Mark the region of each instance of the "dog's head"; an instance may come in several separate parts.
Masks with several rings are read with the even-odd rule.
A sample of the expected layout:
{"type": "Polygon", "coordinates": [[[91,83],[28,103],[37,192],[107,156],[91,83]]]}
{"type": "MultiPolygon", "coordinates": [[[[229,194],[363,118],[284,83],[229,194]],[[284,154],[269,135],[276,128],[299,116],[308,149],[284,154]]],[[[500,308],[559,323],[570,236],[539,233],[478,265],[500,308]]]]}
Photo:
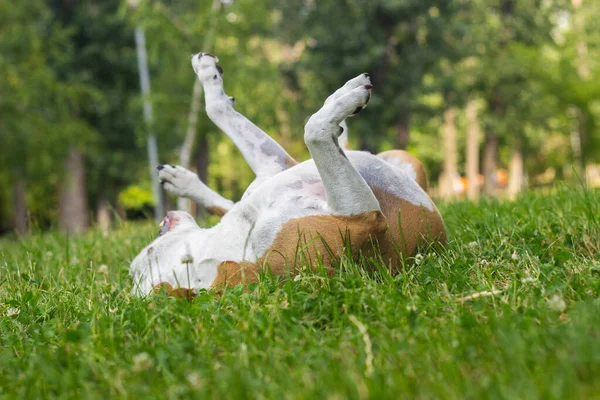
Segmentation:
{"type": "Polygon", "coordinates": [[[167,215],[162,221],[159,226],[159,231],[158,235],[159,237],[169,232],[177,230],[182,230],[197,227],[196,223],[191,215],[185,212],[181,211],[169,211],[167,215]]]}
{"type": "Polygon", "coordinates": [[[134,280],[133,294],[138,295],[145,295],[151,292],[154,287],[162,283],[167,283],[176,288],[209,288],[216,273],[217,261],[211,258],[210,248],[206,246],[208,231],[199,227],[191,215],[182,211],[170,211],[160,224],[158,237],[140,252],[130,265],[130,274],[134,280]]]}
{"type": "Polygon", "coordinates": [[[203,83],[218,79],[222,74],[223,70],[218,64],[218,58],[211,54],[202,52],[197,54],[193,55],[191,60],[192,66],[200,81],[203,83]]]}

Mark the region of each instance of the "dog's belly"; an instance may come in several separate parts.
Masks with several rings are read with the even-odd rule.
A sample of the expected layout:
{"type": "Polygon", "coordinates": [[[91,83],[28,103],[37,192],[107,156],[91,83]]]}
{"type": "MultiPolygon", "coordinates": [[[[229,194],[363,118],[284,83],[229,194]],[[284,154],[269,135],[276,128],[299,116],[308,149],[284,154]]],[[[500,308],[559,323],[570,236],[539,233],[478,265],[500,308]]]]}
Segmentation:
{"type": "Polygon", "coordinates": [[[266,265],[274,276],[289,274],[294,275],[299,268],[310,268],[320,264],[329,269],[337,264],[333,261],[341,255],[346,254],[356,257],[361,252],[371,252],[375,243],[378,251],[377,255],[393,273],[402,268],[402,257],[412,257],[420,244],[433,243],[444,244],[446,240],[444,223],[438,211],[421,187],[403,171],[367,153],[352,152],[348,154],[350,160],[371,188],[379,202],[381,211],[373,211],[351,216],[334,215],[327,206],[324,187],[313,162],[308,161],[286,170],[257,187],[256,191],[227,214],[225,218],[239,218],[240,213],[245,213],[250,221],[244,254],[240,259],[222,262],[217,268],[217,275],[211,287],[216,288],[256,282],[260,273],[266,265]]]}
{"type": "MultiPolygon", "coordinates": [[[[243,201],[246,214],[251,209],[252,228],[249,232],[243,260],[253,262],[263,258],[267,252],[283,250],[273,248],[274,242],[282,236],[285,229],[285,236],[294,236],[283,242],[277,242],[297,245],[298,235],[288,228],[290,220],[294,223],[312,221],[309,225],[314,226],[316,219],[333,215],[327,204],[324,186],[313,161],[308,160],[280,173],[258,186],[251,195],[243,201]]],[[[347,153],[349,159],[374,192],[380,203],[385,217],[397,221],[391,225],[399,231],[400,226],[397,222],[399,212],[403,208],[411,215],[422,209],[426,214],[439,215],[432,202],[416,181],[405,172],[368,153],[351,151],[347,153]]],[[[414,229],[410,225],[408,235],[416,235],[421,227],[414,229]]],[[[360,224],[353,224],[353,230],[360,230],[360,224]]],[[[391,236],[399,238],[398,232],[392,232],[391,236]]],[[[419,218],[411,216],[410,220],[418,220],[419,218]]],[[[237,214],[239,210],[232,210],[232,214],[237,214]]],[[[319,222],[318,226],[326,226],[319,222]]],[[[371,228],[365,226],[365,231],[371,228]]],[[[413,249],[406,249],[410,253],[413,249]]]]}

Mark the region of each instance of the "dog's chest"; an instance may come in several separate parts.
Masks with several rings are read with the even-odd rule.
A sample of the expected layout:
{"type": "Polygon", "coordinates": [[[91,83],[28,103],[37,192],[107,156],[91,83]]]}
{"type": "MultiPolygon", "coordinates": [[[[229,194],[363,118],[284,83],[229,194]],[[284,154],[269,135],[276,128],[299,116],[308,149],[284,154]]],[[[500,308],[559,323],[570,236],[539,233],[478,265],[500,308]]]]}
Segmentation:
{"type": "Polygon", "coordinates": [[[290,174],[259,188],[245,202],[245,208],[241,214],[251,224],[244,250],[244,260],[253,261],[263,256],[265,251],[271,246],[277,234],[285,223],[291,219],[319,215],[329,214],[324,187],[318,175],[304,171],[302,173],[290,174]]]}

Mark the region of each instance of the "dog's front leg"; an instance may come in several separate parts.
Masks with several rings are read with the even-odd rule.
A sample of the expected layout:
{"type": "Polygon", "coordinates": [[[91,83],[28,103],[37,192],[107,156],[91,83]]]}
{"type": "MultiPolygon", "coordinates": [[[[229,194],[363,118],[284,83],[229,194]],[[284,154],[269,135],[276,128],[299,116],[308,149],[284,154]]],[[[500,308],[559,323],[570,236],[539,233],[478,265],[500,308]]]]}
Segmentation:
{"type": "Polygon", "coordinates": [[[211,212],[217,215],[221,216],[228,212],[233,206],[234,202],[225,198],[214,191],[204,184],[196,174],[180,166],[167,164],[157,166],[159,173],[159,179],[163,187],[171,193],[181,197],[187,198],[203,206],[211,212]]]}
{"type": "Polygon", "coordinates": [[[206,110],[209,117],[235,144],[241,152],[248,164],[256,175],[258,179],[270,177],[298,163],[276,142],[276,141],[245,117],[234,109],[234,99],[226,95],[223,89],[222,69],[217,65],[217,59],[213,56],[206,53],[200,53],[192,57],[192,65],[203,86],[205,94],[206,110]]]}

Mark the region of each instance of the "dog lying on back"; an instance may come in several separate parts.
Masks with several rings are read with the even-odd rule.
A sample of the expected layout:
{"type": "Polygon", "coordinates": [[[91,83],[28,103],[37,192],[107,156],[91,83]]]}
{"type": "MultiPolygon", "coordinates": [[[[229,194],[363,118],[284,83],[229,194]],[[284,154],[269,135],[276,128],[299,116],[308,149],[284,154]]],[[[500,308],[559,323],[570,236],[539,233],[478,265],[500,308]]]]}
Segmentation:
{"type": "Polygon", "coordinates": [[[367,105],[372,87],[368,74],[362,74],[349,81],[326,100],[322,108],[311,117],[305,127],[304,139],[313,159],[298,163],[273,139],[234,109],[234,99],[224,94],[221,70],[215,57],[206,52],[192,56],[192,66],[204,87],[207,115],[237,146],[256,176],[238,203],[224,198],[204,185],[195,174],[181,167],[170,165],[158,165],[160,179],[166,190],[195,201],[222,217],[220,223],[209,229],[201,229],[190,215],[181,211],[169,212],[161,225],[159,236],[134,259],[129,269],[134,281],[134,295],[145,295],[157,288],[166,288],[174,294],[193,295],[197,290],[228,287],[256,282],[261,271],[267,267],[273,275],[293,275],[301,266],[316,266],[318,262],[331,269],[341,254],[350,254],[354,257],[374,249],[393,273],[402,269],[402,259],[413,256],[418,246],[428,244],[446,244],[446,231],[441,215],[426,192],[427,184],[422,164],[414,157],[404,151],[394,150],[375,155],[365,152],[345,150],[347,133],[346,118],[357,114],[367,105]]]}

